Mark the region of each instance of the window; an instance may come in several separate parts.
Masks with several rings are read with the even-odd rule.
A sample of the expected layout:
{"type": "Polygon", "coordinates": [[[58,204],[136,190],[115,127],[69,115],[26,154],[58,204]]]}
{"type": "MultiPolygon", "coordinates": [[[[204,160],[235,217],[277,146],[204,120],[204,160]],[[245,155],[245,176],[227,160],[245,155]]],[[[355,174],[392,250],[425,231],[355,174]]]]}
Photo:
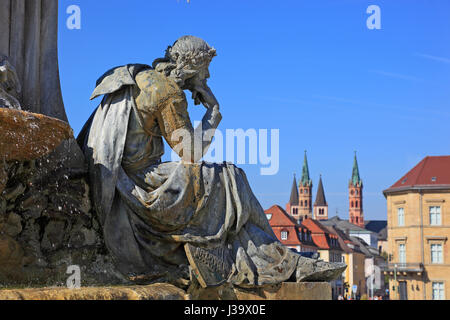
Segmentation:
{"type": "Polygon", "coordinates": [[[431,244],[431,263],[443,263],[443,251],[442,244],[431,244]]]}
{"type": "Polygon", "coordinates": [[[288,236],[288,232],[286,231],[282,231],[281,234],[281,240],[287,240],[288,236]]]}
{"type": "Polygon", "coordinates": [[[270,220],[272,218],[272,214],[266,214],[267,219],[270,220]]]}
{"type": "Polygon", "coordinates": [[[354,206],[354,202],[352,200],[351,205],[352,209],[354,206]]]}
{"type": "Polygon", "coordinates": [[[304,203],[305,205],[306,208],[308,205],[308,201],[306,199],[304,203]]]}
{"type": "Polygon", "coordinates": [[[308,189],[305,189],[305,194],[308,194],[308,189]]]}
{"type": "Polygon", "coordinates": [[[358,201],[355,202],[355,207],[358,208],[358,201]]]}
{"type": "Polygon", "coordinates": [[[405,225],[404,214],[404,208],[398,208],[397,211],[398,222],[398,226],[403,226],[405,225]]]}
{"type": "Polygon", "coordinates": [[[441,225],[441,207],[439,206],[431,206],[433,207],[429,207],[430,219],[430,225],[441,225]]]}
{"type": "Polygon", "coordinates": [[[399,263],[406,263],[406,245],[404,244],[399,244],[399,263]]]}
{"type": "Polygon", "coordinates": [[[433,282],[432,285],[432,299],[435,300],[445,300],[444,289],[444,283],[442,282],[433,282]]]}

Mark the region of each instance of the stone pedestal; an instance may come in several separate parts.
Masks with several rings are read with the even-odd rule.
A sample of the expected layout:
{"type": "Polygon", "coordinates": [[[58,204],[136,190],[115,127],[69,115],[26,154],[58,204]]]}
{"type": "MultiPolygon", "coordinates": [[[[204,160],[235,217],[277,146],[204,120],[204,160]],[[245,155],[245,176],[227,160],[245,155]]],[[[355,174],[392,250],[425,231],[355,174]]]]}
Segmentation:
{"type": "Polygon", "coordinates": [[[259,290],[255,293],[239,289],[234,290],[238,300],[332,300],[332,295],[331,284],[324,282],[311,282],[295,283],[289,282],[291,283],[284,283],[259,290]]]}
{"type": "Polygon", "coordinates": [[[170,284],[153,284],[146,286],[133,286],[111,287],[92,287],[76,289],[58,288],[31,289],[0,290],[0,300],[186,300],[188,297],[184,291],[170,284]]]}
{"type": "Polygon", "coordinates": [[[254,289],[234,288],[228,284],[218,287],[204,288],[191,286],[188,290],[191,300],[332,300],[332,292],[330,284],[325,282],[304,282],[300,283],[290,282],[285,282],[280,284],[267,286],[260,288],[254,289]]]}
{"type": "Polygon", "coordinates": [[[124,284],[115,269],[104,245],[101,229],[89,199],[89,187],[87,183],[87,170],[84,157],[73,136],[72,130],[68,124],[60,120],[38,114],[16,110],[0,108],[0,288],[16,287],[26,285],[31,287],[64,286],[68,277],[67,268],[72,265],[80,266],[82,273],[82,286],[124,284]]]}
{"type": "Polygon", "coordinates": [[[160,283],[144,286],[91,287],[77,289],[55,288],[29,289],[0,290],[0,300],[331,300],[331,287],[329,283],[316,282],[312,283],[284,283],[254,290],[234,289],[229,286],[223,286],[216,288],[203,289],[194,293],[187,294],[185,291],[170,284],[160,283]]]}

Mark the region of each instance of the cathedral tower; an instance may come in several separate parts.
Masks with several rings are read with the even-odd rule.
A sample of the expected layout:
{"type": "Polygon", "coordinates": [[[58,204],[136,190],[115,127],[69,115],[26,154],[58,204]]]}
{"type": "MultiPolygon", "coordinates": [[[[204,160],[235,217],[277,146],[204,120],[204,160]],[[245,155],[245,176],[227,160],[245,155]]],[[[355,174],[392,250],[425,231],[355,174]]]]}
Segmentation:
{"type": "Polygon", "coordinates": [[[302,220],[312,218],[312,181],[310,178],[308,165],[307,158],[305,150],[304,161],[302,171],[302,176],[299,182],[299,202],[298,219],[302,220]]]}
{"type": "Polygon", "coordinates": [[[363,186],[362,181],[360,177],[358,165],[356,156],[356,152],[355,152],[353,168],[352,172],[352,176],[349,182],[349,222],[358,226],[364,228],[363,205],[363,186]]]}
{"type": "Polygon", "coordinates": [[[323,185],[322,180],[322,176],[320,176],[320,177],[316,198],[314,204],[314,219],[317,220],[327,220],[328,218],[328,205],[326,201],[323,185]]]}
{"type": "Polygon", "coordinates": [[[298,192],[296,178],[294,173],[293,185],[292,183],[290,198],[289,202],[286,206],[286,212],[296,219],[299,219],[299,196],[298,192]]]}

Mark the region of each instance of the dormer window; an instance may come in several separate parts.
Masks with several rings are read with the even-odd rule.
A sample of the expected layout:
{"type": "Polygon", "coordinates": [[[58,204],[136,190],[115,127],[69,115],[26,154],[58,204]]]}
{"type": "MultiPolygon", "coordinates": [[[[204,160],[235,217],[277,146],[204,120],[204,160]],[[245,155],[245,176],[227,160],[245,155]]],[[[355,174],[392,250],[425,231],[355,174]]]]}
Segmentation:
{"type": "Polygon", "coordinates": [[[281,234],[281,240],[287,240],[288,238],[288,231],[282,231],[281,234]]]}
{"type": "Polygon", "coordinates": [[[272,214],[266,214],[267,219],[270,220],[271,220],[272,216],[272,214]]]}

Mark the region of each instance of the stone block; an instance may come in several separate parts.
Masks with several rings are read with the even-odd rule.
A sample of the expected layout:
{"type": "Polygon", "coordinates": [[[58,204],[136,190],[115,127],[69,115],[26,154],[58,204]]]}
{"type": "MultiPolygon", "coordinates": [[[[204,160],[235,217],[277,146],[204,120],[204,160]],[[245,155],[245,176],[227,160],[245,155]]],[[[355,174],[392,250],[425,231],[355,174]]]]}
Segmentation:
{"type": "Polygon", "coordinates": [[[186,300],[188,297],[183,290],[169,284],[159,283],[146,286],[101,287],[89,287],[77,289],[57,288],[29,289],[0,290],[0,300],[186,300]]]}
{"type": "Polygon", "coordinates": [[[298,283],[292,282],[285,282],[278,285],[269,286],[256,291],[251,291],[238,288],[234,289],[236,296],[238,300],[332,300],[332,294],[331,285],[326,282],[302,282],[298,283]]]}
{"type": "Polygon", "coordinates": [[[298,283],[292,282],[285,282],[275,285],[271,285],[258,288],[245,288],[233,287],[227,284],[217,287],[202,288],[198,286],[189,288],[188,292],[192,300],[332,300],[332,294],[331,285],[326,282],[302,282],[298,283]]]}
{"type": "Polygon", "coordinates": [[[12,109],[0,108],[0,133],[2,137],[0,141],[0,158],[6,161],[16,160],[21,161],[33,160],[39,158],[48,154],[61,144],[61,142],[73,137],[73,132],[68,123],[57,119],[38,114],[12,109]]]}

